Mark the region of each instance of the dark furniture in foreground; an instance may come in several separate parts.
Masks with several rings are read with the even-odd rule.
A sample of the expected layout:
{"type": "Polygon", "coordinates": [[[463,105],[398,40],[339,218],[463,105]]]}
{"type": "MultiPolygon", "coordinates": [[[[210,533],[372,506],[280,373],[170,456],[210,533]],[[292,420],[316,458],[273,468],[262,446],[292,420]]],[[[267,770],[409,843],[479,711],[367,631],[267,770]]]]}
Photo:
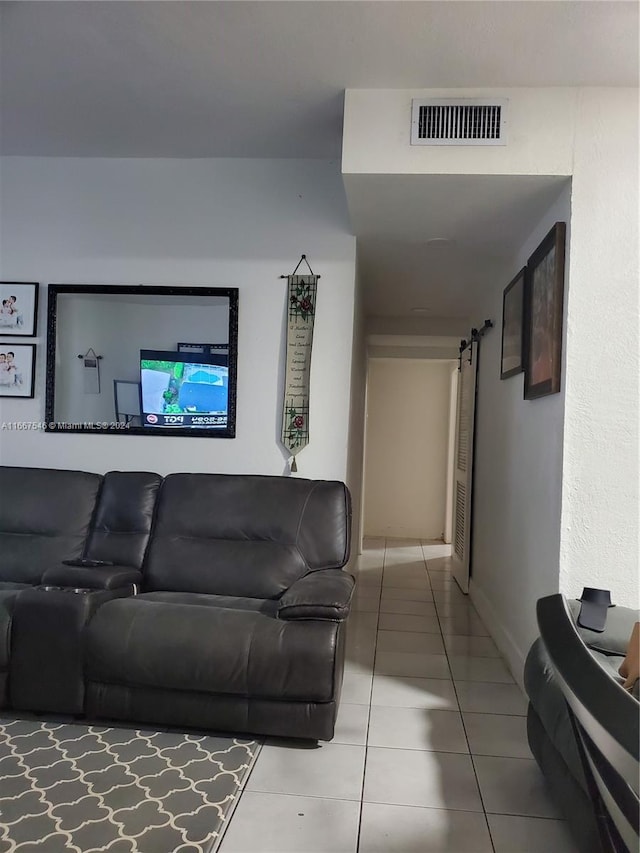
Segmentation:
{"type": "Polygon", "coordinates": [[[23,710],[328,740],[332,738],[343,673],[345,632],[354,579],[342,569],[349,557],[350,503],[348,491],[342,483],[266,476],[199,474],[172,474],[165,478],[145,472],[110,472],[103,477],[82,472],[0,467],[0,706],[23,710]],[[108,565],[64,565],[64,560],[108,562],[108,565]]]}
{"type": "Polygon", "coordinates": [[[639,724],[640,706],[636,698],[623,689],[617,671],[623,659],[638,612],[622,607],[610,608],[605,631],[600,634],[575,625],[580,602],[565,602],[561,595],[553,595],[538,601],[538,620],[541,636],[532,646],[525,665],[525,684],[530,700],[528,715],[529,744],[567,820],[579,850],[583,853],[638,851],[638,788],[640,775],[639,754],[639,724]]]}

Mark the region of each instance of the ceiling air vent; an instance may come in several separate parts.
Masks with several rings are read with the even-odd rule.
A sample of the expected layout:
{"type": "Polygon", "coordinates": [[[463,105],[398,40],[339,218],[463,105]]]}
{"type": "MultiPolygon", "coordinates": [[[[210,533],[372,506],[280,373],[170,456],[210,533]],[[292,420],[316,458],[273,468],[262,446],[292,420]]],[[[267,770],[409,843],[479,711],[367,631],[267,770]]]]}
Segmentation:
{"type": "Polygon", "coordinates": [[[507,99],[438,99],[412,100],[411,145],[462,145],[469,146],[506,145],[506,123],[507,99]]]}

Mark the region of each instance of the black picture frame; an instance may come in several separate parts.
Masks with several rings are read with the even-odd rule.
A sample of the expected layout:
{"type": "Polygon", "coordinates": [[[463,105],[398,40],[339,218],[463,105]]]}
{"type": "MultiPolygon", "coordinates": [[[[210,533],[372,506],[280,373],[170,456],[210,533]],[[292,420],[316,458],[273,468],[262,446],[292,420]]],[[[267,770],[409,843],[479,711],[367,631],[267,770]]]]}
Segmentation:
{"type": "Polygon", "coordinates": [[[39,283],[31,282],[9,282],[1,281],[0,286],[0,336],[21,337],[35,337],[37,332],[39,283]],[[8,300],[13,300],[12,313],[6,312],[8,300]]]}
{"type": "Polygon", "coordinates": [[[79,433],[125,435],[197,437],[216,438],[235,438],[236,432],[238,322],[238,288],[128,285],[85,285],[49,284],[48,289],[45,399],[45,431],[58,434],[71,431],[79,433]],[[114,414],[113,423],[69,423],[56,421],[55,414],[56,376],[56,334],[58,323],[58,307],[59,297],[65,294],[80,294],[84,296],[157,296],[165,303],[175,296],[177,306],[186,297],[221,297],[229,299],[228,318],[228,334],[229,338],[227,420],[226,425],[214,429],[208,428],[175,426],[170,429],[155,429],[132,423],[116,423],[114,414]]]}
{"type": "Polygon", "coordinates": [[[503,294],[502,331],[501,362],[500,380],[502,380],[522,373],[524,369],[523,359],[524,355],[524,323],[526,267],[523,267],[506,287],[503,294]]]}
{"type": "Polygon", "coordinates": [[[13,366],[13,381],[4,382],[5,375],[10,371],[0,368],[0,397],[16,399],[34,399],[36,363],[35,359],[36,345],[11,342],[0,343],[0,367],[7,362],[2,357],[11,355],[13,366]]]}
{"type": "Polygon", "coordinates": [[[565,261],[566,222],[556,222],[528,260],[525,281],[525,347],[526,351],[525,364],[524,398],[531,400],[560,392],[561,386],[561,375],[565,261]]]}

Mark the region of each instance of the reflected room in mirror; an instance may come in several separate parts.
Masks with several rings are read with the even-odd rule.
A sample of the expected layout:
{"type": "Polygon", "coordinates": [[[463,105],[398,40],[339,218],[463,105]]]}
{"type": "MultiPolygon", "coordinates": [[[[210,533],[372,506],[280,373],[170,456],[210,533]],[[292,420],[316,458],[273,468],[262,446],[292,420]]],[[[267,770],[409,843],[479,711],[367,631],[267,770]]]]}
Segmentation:
{"type": "Polygon", "coordinates": [[[91,432],[121,434],[235,438],[238,288],[210,288],[200,287],[69,285],[51,284],[48,289],[46,412],[47,432],[91,432]]]}

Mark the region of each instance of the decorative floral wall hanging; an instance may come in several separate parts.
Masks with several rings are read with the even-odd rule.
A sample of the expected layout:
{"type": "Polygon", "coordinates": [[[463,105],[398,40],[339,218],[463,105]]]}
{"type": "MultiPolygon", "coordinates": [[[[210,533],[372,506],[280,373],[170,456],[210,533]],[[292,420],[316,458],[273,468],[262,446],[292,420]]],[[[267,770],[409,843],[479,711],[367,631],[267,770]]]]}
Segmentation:
{"type": "Polygon", "coordinates": [[[286,366],[282,426],[282,442],[290,454],[290,468],[292,472],[297,471],[296,456],[309,443],[309,417],[310,371],[317,289],[317,282],[320,276],[314,275],[303,254],[293,274],[286,276],[288,283],[288,321],[286,359],[286,366]],[[296,275],[297,271],[302,261],[307,262],[311,275],[296,275]]]}

